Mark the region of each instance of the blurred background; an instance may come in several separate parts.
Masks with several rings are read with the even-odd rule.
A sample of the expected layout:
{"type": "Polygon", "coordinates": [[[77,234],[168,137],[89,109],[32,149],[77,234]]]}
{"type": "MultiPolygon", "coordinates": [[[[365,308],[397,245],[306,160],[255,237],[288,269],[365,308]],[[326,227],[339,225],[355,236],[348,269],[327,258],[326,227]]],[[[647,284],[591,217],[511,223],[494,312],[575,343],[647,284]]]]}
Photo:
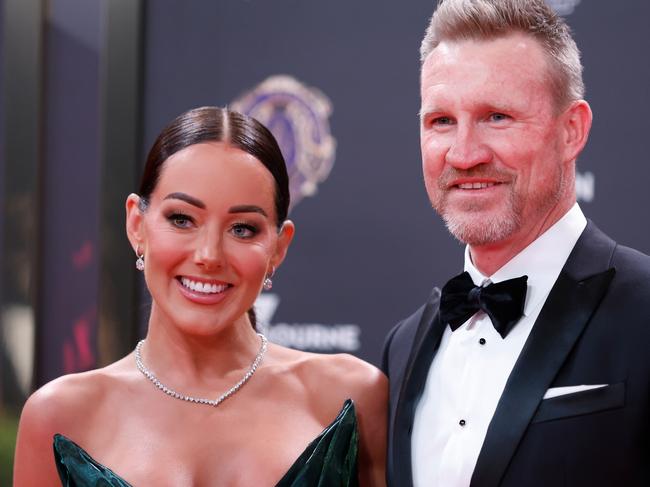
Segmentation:
{"type": "MultiPolygon", "coordinates": [[[[275,277],[273,291],[262,296],[256,306],[270,340],[297,348],[327,353],[347,351],[378,365],[385,333],[401,318],[409,314],[426,299],[432,287],[462,270],[462,247],[450,238],[428,202],[421,177],[418,128],[419,90],[419,43],[433,9],[434,1],[342,0],[0,0],[0,422],[0,485],[10,485],[16,426],[23,402],[34,389],[58,376],[104,365],[130,352],[146,330],[148,297],[134,265],[135,258],[124,234],[124,199],[134,190],[149,146],[166,123],[186,109],[204,105],[228,105],[251,114],[270,126],[280,142],[292,176],[292,214],[298,232],[286,261],[275,277]]],[[[621,243],[650,254],[649,208],[650,150],[650,62],[646,52],[650,45],[650,4],[644,0],[609,2],[548,0],[570,23],[583,56],[587,96],[595,115],[591,139],[578,164],[577,196],[586,215],[621,243]]]]}

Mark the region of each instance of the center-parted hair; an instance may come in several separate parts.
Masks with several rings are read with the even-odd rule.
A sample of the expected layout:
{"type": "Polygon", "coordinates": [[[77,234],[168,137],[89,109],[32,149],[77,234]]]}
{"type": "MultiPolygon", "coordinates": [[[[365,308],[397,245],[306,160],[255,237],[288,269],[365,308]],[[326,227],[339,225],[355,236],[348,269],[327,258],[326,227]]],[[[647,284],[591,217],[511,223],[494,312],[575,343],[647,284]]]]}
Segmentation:
{"type": "Polygon", "coordinates": [[[192,145],[210,142],[224,142],[253,156],[263,164],[273,176],[275,183],[275,197],[276,223],[279,228],[287,217],[290,202],[289,181],[285,161],[275,138],[267,128],[252,117],[223,108],[207,106],[193,109],[180,115],[169,123],[157,137],[148,155],[140,184],[139,195],[141,199],[141,210],[145,210],[151,196],[157,185],[165,161],[174,154],[192,145]]]}
{"type": "Polygon", "coordinates": [[[530,35],[540,43],[549,62],[549,78],[550,88],[558,108],[564,108],[569,102],[584,98],[584,85],[579,51],[573,38],[569,27],[562,17],[558,16],[543,0],[439,0],[438,5],[431,19],[420,48],[420,57],[422,64],[432,51],[443,41],[449,41],[494,39],[518,32],[530,35]]]}

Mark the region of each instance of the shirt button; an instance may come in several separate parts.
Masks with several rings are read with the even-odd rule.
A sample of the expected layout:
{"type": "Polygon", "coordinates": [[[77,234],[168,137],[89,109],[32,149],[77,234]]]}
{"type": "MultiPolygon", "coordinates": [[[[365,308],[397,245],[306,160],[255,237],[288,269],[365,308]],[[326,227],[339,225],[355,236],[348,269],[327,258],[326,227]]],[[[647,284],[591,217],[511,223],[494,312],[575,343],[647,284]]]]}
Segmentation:
{"type": "Polygon", "coordinates": [[[463,427],[466,425],[466,421],[463,419],[462,418],[459,422],[459,424],[462,428],[463,427]]]}
{"type": "Polygon", "coordinates": [[[481,345],[485,345],[486,344],[486,340],[484,338],[480,338],[479,340],[479,344],[481,345]]]}

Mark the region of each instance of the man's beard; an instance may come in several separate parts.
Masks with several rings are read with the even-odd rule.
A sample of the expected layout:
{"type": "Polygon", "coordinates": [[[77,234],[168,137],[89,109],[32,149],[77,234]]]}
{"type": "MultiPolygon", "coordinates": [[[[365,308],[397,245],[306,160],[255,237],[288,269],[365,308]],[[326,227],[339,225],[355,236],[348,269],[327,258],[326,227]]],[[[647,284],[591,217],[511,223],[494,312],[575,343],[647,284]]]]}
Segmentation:
{"type": "Polygon", "coordinates": [[[525,206],[535,208],[537,214],[543,215],[558,204],[567,182],[562,170],[558,168],[552,185],[534,193],[524,194],[516,189],[516,176],[512,174],[490,170],[484,170],[479,166],[467,171],[451,170],[440,177],[438,181],[438,193],[432,203],[434,208],[442,218],[449,232],[461,242],[473,246],[482,246],[503,241],[512,235],[522,226],[525,206]],[[483,204],[470,202],[461,208],[450,208],[448,198],[450,189],[447,182],[459,177],[484,177],[500,181],[506,181],[510,188],[505,201],[498,202],[498,206],[483,213],[483,204]]]}
{"type": "Polygon", "coordinates": [[[511,235],[521,226],[521,207],[515,197],[514,191],[510,191],[504,205],[505,207],[488,215],[479,215],[480,208],[470,205],[462,210],[449,210],[444,203],[441,209],[435,208],[443,219],[448,230],[455,238],[464,243],[473,246],[481,246],[501,241],[511,235]]]}

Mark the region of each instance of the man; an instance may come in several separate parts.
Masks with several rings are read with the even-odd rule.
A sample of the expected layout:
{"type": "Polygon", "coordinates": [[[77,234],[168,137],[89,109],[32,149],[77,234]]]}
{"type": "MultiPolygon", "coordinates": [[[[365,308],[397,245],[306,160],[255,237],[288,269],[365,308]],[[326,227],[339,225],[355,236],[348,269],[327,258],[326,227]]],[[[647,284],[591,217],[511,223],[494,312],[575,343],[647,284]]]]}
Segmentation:
{"type": "Polygon", "coordinates": [[[586,143],[593,116],[584,96],[580,55],[565,23],[540,0],[440,0],[421,47],[421,146],[425,184],[430,200],[452,234],[466,245],[465,272],[434,292],[429,302],[390,331],[384,351],[384,369],[391,381],[387,478],[392,486],[650,486],[650,257],[616,244],[584,217],[575,200],[575,161],[586,143]]]}

